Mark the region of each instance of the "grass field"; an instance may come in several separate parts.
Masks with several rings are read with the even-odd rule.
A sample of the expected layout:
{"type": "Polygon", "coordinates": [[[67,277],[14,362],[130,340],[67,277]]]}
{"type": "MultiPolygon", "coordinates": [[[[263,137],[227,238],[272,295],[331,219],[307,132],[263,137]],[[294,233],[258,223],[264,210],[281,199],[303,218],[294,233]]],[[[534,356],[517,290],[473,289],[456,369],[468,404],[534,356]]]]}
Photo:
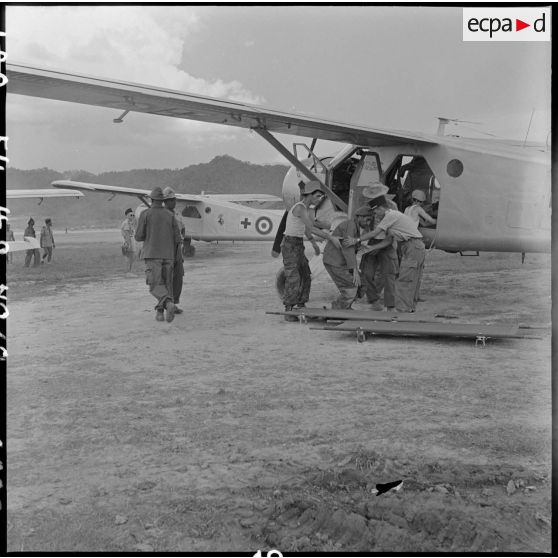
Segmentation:
{"type": "MultiPolygon", "coordinates": [[[[127,278],[117,241],[59,248],[52,265],[26,270],[19,261],[8,267],[9,294],[8,439],[8,542],[10,551],[91,552],[252,552],[272,548],[287,552],[549,552],[551,532],[551,368],[550,321],[550,256],[528,255],[523,265],[519,254],[484,254],[475,259],[430,252],[424,278],[422,312],[457,314],[460,321],[539,324],[543,329],[525,330],[537,339],[491,340],[484,349],[465,339],[376,337],[359,344],[349,333],[315,331],[264,312],[281,308],[273,284],[279,261],[269,258],[269,243],[199,245],[195,259],[187,260],[182,314],[171,324],[157,324],[140,266],[127,278]],[[370,491],[375,483],[404,478],[402,491],[376,498],[370,491]]],[[[336,292],[326,274],[315,276],[310,301],[319,307],[329,302],[336,292]]]]}

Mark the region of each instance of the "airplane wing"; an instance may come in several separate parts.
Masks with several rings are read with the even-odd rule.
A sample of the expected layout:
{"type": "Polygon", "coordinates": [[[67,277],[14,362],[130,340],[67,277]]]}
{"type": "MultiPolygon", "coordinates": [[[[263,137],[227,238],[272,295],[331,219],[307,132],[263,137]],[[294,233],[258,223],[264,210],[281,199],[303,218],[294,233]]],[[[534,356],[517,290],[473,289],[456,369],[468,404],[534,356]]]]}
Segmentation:
{"type": "Polygon", "coordinates": [[[50,189],[8,189],[6,192],[6,199],[15,199],[54,198],[69,197],[78,198],[83,197],[83,193],[67,189],[54,190],[50,189]]]}
{"type": "MultiPolygon", "coordinates": [[[[71,192],[75,195],[75,191],[104,192],[116,194],[128,195],[141,198],[149,197],[150,191],[142,189],[73,181],[67,180],[52,181],[52,186],[58,189],[65,189],[65,191],[71,192]]],[[[204,200],[243,202],[249,202],[254,201],[258,202],[279,201],[283,200],[276,196],[264,194],[201,194],[203,195],[192,194],[176,193],[176,199],[180,201],[185,201],[191,203],[198,203],[204,200]]],[[[56,193],[55,189],[48,191],[56,193]]],[[[84,194],[79,193],[80,196],[84,194]]]]}
{"type": "Polygon", "coordinates": [[[243,202],[283,202],[282,198],[278,196],[267,194],[201,194],[200,197],[216,201],[243,202]]]}
{"type": "Polygon", "coordinates": [[[10,241],[5,243],[8,245],[8,252],[13,252],[24,251],[34,249],[40,249],[40,244],[38,239],[31,237],[24,237],[24,241],[10,241]]]}
{"type": "Polygon", "coordinates": [[[416,133],[380,129],[310,117],[300,114],[280,112],[248,104],[187,93],[180,91],[53,70],[44,69],[22,64],[10,63],[7,68],[8,84],[7,89],[10,93],[105,107],[125,111],[132,111],[246,128],[367,146],[406,144],[410,142],[432,144],[438,143],[436,137],[416,133]]]}

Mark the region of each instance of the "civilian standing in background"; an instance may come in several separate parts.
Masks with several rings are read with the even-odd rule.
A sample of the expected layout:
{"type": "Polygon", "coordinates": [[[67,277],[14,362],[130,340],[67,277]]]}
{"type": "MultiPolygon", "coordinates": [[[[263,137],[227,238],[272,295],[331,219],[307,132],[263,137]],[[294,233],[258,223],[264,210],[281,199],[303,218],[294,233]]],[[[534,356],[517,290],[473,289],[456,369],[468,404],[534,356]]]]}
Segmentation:
{"type": "Polygon", "coordinates": [[[47,259],[47,263],[51,263],[53,252],[55,245],[52,230],[52,222],[50,218],[47,218],[44,225],[41,230],[40,240],[40,244],[44,251],[41,262],[43,264],[45,263],[45,259],[47,259]]]}
{"type": "MultiPolygon", "coordinates": [[[[31,249],[26,251],[26,254],[24,266],[29,268],[32,257],[34,260],[33,267],[38,267],[40,264],[40,249],[31,249]]],[[[34,227],[35,222],[33,218],[30,218],[28,222],[27,226],[24,232],[24,241],[26,237],[36,238],[36,233],[34,227]]]]}
{"type": "Polygon", "coordinates": [[[137,222],[132,208],[125,209],[125,219],[121,225],[121,233],[123,238],[122,251],[123,256],[127,258],[128,264],[127,272],[131,274],[136,251],[135,233],[137,226],[137,222]]]}

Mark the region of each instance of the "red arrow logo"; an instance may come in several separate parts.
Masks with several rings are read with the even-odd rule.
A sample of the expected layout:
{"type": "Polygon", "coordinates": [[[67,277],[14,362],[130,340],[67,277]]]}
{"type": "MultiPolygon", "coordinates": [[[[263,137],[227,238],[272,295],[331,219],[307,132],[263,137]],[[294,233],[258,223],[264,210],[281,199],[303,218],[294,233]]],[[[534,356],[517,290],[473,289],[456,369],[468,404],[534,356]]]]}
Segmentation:
{"type": "Polygon", "coordinates": [[[521,20],[516,18],[516,31],[519,31],[524,29],[531,26],[527,23],[521,20]]]}

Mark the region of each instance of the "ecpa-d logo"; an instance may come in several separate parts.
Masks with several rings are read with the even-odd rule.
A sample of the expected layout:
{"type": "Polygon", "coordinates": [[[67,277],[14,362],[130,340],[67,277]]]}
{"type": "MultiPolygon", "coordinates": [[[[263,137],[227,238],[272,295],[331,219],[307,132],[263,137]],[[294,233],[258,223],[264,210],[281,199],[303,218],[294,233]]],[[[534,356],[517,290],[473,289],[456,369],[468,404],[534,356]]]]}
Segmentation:
{"type": "Polygon", "coordinates": [[[550,29],[551,23],[551,13],[550,8],[516,8],[512,7],[504,8],[463,8],[463,41],[550,41],[551,33],[550,29]]]}

